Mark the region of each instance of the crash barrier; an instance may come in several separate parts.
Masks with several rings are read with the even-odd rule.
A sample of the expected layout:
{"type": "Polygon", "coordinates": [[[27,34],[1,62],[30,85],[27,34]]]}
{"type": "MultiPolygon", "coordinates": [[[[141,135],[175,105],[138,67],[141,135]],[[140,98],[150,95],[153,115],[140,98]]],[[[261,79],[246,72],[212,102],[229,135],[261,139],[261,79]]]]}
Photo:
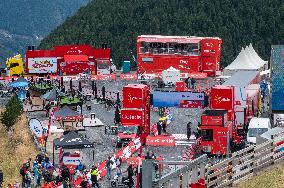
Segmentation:
{"type": "Polygon", "coordinates": [[[150,187],[157,188],[165,187],[170,188],[179,188],[198,187],[202,188],[206,186],[204,184],[205,166],[207,162],[207,155],[203,155],[198,158],[191,161],[163,161],[155,162],[151,160],[154,165],[147,165],[146,162],[142,164],[143,173],[149,176],[145,176],[141,175],[146,179],[142,179],[142,188],[146,188],[150,187]],[[159,169],[158,177],[151,175],[154,170],[155,163],[159,166],[174,166],[171,171],[165,174],[159,169]],[[144,184],[145,181],[148,184],[144,184]]]}
{"type": "Polygon", "coordinates": [[[206,166],[205,178],[205,182],[208,188],[215,187],[220,187],[233,186],[251,177],[256,175],[264,169],[283,160],[284,158],[284,151],[282,151],[284,144],[282,143],[274,143],[273,138],[270,140],[254,146],[250,146],[244,149],[237,152],[232,153],[231,157],[223,161],[218,163],[211,166],[206,166]]]}
{"type": "MultiPolygon", "coordinates": [[[[275,135],[271,137],[271,140],[266,140],[259,144],[250,146],[242,150],[232,153],[229,157],[214,164],[209,162],[209,160],[206,155],[200,157],[191,161],[178,161],[170,164],[181,165],[185,165],[157,178],[152,178],[152,187],[158,188],[165,187],[180,187],[184,188],[191,187],[205,187],[209,188],[222,187],[231,187],[250,178],[251,177],[256,175],[260,172],[272,165],[283,161],[284,157],[284,144],[283,139],[284,133],[279,133],[282,135],[277,135],[278,137],[282,136],[281,140],[275,141],[275,135]]],[[[167,161],[163,161],[162,163],[167,163],[167,161]]]]}

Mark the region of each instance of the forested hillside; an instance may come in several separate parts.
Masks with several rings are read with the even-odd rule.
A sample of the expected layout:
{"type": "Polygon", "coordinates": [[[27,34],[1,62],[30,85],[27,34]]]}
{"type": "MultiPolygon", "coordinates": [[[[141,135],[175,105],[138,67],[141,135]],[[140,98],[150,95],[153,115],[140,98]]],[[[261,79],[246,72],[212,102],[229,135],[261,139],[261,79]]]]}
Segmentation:
{"type": "Polygon", "coordinates": [[[263,59],[268,60],[270,55],[270,45],[284,43],[284,7],[283,0],[217,0],[213,1],[203,0],[129,0],[125,1],[119,0],[93,0],[89,5],[79,10],[74,16],[69,18],[40,43],[40,48],[50,48],[54,45],[71,44],[90,44],[100,48],[102,43],[107,43],[111,48],[113,57],[116,63],[120,63],[123,59],[131,59],[131,55],[130,50],[135,52],[136,36],[143,34],[182,35],[201,36],[218,36],[223,39],[222,60],[223,65],[230,63],[240,51],[241,47],[253,42],[253,46],[263,59]]]}
{"type": "Polygon", "coordinates": [[[28,45],[38,45],[40,40],[44,37],[51,31],[59,25],[65,20],[67,16],[71,16],[82,6],[87,4],[91,0],[2,0],[0,4],[0,61],[5,59],[10,56],[18,52],[25,52],[28,45]]]}

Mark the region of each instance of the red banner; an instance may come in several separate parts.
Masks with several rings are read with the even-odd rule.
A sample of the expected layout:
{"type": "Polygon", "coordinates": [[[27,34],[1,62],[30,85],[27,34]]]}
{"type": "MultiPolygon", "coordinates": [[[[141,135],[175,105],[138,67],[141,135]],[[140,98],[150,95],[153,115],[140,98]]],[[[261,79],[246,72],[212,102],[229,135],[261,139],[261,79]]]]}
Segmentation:
{"type": "Polygon", "coordinates": [[[123,80],[137,80],[138,77],[137,74],[131,73],[133,74],[120,74],[120,79],[123,80]]]}
{"type": "Polygon", "coordinates": [[[175,146],[175,138],[172,136],[165,136],[159,135],[161,136],[148,136],[146,139],[146,145],[153,146],[175,146]]]}
{"type": "Polygon", "coordinates": [[[116,78],[115,74],[105,74],[103,75],[93,75],[91,76],[91,80],[116,80],[116,78]]]}
{"type": "Polygon", "coordinates": [[[204,108],[204,104],[203,106],[202,101],[196,101],[198,100],[194,101],[186,100],[181,100],[180,103],[180,108],[197,108],[201,107],[199,108],[204,108]]]}

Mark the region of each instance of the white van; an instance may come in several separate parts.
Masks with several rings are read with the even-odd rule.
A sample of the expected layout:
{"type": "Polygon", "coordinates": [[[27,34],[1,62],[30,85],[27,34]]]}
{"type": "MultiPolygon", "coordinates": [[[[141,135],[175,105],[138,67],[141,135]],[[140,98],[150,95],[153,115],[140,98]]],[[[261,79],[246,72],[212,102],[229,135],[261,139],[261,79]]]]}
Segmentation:
{"type": "Polygon", "coordinates": [[[256,137],[266,132],[271,129],[271,125],[270,120],[269,118],[257,118],[255,117],[251,119],[249,123],[247,137],[247,142],[250,144],[256,144],[256,137]]]}

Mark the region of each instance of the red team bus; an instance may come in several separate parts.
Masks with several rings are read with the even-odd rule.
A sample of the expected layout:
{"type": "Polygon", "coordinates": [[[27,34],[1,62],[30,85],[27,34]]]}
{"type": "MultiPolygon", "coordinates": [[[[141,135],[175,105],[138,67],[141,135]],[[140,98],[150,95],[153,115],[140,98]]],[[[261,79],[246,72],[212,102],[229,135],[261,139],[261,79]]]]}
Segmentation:
{"type": "Polygon", "coordinates": [[[142,35],[137,37],[137,41],[138,73],[153,73],[160,72],[172,66],[177,69],[184,73],[201,72],[207,73],[208,76],[214,76],[216,71],[220,70],[220,63],[221,49],[222,39],[215,37],[200,37],[178,36],[145,35],[142,35]]]}

